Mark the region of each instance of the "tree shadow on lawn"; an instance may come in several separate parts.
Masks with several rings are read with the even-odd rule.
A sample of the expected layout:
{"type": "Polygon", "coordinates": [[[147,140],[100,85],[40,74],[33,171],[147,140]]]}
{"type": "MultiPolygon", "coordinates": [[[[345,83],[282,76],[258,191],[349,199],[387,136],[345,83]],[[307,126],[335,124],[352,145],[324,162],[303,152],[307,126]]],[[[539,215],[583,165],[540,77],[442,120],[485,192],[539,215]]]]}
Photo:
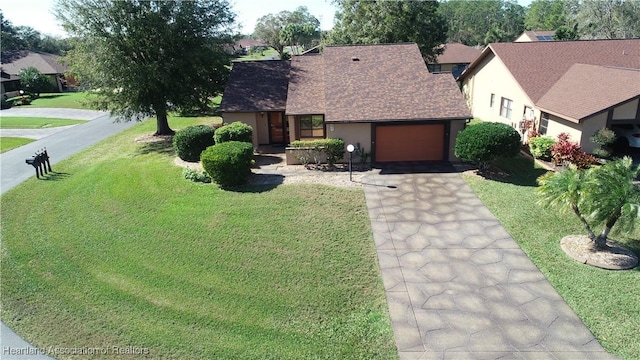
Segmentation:
{"type": "Polygon", "coordinates": [[[40,96],[35,99],[52,99],[64,96],[64,94],[48,94],[46,95],[40,95],[40,96]]]}
{"type": "Polygon", "coordinates": [[[141,142],[138,148],[135,153],[135,157],[136,156],[144,155],[152,153],[156,153],[164,155],[174,155],[175,151],[171,140],[159,140],[161,141],[141,142]]]}

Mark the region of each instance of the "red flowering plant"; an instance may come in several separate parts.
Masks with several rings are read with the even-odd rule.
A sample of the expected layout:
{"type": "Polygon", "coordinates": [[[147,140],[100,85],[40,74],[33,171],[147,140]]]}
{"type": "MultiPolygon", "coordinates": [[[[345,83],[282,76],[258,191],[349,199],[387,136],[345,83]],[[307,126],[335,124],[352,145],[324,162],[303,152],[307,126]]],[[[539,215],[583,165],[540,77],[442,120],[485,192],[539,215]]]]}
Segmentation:
{"type": "Polygon", "coordinates": [[[551,147],[552,158],[554,165],[561,165],[567,162],[571,162],[580,151],[581,153],[581,147],[576,143],[569,140],[570,136],[568,133],[560,133],[557,138],[557,142],[551,147]]]}

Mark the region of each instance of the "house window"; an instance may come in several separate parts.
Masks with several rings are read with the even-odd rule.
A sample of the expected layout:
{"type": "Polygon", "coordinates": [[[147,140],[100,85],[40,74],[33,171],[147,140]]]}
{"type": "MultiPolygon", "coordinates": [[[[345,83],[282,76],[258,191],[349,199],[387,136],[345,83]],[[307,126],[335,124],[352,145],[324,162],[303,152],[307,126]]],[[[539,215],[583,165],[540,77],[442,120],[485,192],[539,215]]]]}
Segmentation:
{"type": "Polygon", "coordinates": [[[511,119],[512,109],[512,100],[505,98],[501,98],[501,103],[500,116],[504,117],[508,119],[511,119]]]}
{"type": "Polygon", "coordinates": [[[541,120],[539,126],[539,133],[542,135],[546,135],[547,133],[548,126],[549,120],[549,114],[544,112],[542,112],[541,116],[541,120]]]}
{"type": "Polygon", "coordinates": [[[495,100],[495,94],[491,93],[490,100],[490,108],[492,109],[494,108],[495,100]]]}
{"type": "Polygon", "coordinates": [[[439,64],[429,64],[428,67],[429,72],[436,73],[442,72],[441,71],[441,65],[439,64]]]}
{"type": "Polygon", "coordinates": [[[323,115],[304,115],[299,117],[300,138],[325,138],[324,119],[323,115]]]}

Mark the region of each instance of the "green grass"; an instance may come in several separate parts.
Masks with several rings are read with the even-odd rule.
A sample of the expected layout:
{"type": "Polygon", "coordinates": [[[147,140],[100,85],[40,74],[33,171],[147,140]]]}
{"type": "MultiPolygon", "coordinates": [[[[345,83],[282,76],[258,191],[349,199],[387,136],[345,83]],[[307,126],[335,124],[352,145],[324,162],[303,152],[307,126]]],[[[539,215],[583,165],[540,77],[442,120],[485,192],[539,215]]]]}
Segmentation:
{"type": "Polygon", "coordinates": [[[33,100],[32,103],[27,107],[36,108],[61,108],[84,109],[91,109],[86,103],[86,92],[66,92],[64,93],[47,93],[41,94],[39,98],[33,100]]]}
{"type": "MultiPolygon", "coordinates": [[[[625,359],[640,359],[640,344],[637,340],[640,321],[640,309],[638,305],[640,297],[640,268],[620,272],[600,269],[579,263],[565,255],[558,244],[562,237],[571,234],[583,234],[584,231],[574,214],[560,214],[556,211],[546,210],[536,204],[537,196],[535,192],[536,178],[546,171],[534,166],[531,160],[520,157],[512,160],[502,161],[497,165],[513,175],[500,181],[480,179],[472,177],[464,177],[473,189],[582,320],[607,350],[625,359]]],[[[640,253],[640,230],[627,236],[613,235],[613,239],[640,253]]]]}
{"type": "Polygon", "coordinates": [[[85,120],[78,120],[64,119],[50,118],[28,117],[10,117],[4,116],[0,118],[0,128],[5,129],[35,129],[56,127],[79,124],[86,122],[85,120]]]}
{"type": "MultiPolygon", "coordinates": [[[[369,223],[363,191],[314,185],[248,186],[232,191],[184,180],[181,169],[173,164],[175,154],[171,147],[156,143],[135,143],[132,139],[155,131],[155,121],[146,121],[56,165],[50,180],[29,179],[3,196],[1,225],[2,320],[36,346],[79,347],[137,346],[150,349],[149,358],[236,359],[286,359],[309,358],[365,359],[397,357],[369,223]]],[[[172,118],[169,123],[175,130],[211,120],[172,118]]]]}
{"type": "Polygon", "coordinates": [[[246,61],[261,60],[269,58],[270,59],[273,55],[277,55],[278,53],[277,51],[271,48],[267,49],[269,50],[266,50],[259,52],[252,53],[235,59],[237,61],[246,61]]]}
{"type": "Polygon", "coordinates": [[[13,149],[29,143],[35,141],[32,139],[16,137],[1,137],[0,140],[0,153],[2,153],[13,149]]]}

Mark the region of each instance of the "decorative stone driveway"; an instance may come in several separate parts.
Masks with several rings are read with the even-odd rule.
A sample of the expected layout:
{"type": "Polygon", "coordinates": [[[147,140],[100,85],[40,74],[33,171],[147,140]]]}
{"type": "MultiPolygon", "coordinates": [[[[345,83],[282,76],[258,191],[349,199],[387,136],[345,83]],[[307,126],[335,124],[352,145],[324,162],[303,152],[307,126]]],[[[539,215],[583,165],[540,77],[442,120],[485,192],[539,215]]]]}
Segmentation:
{"type": "Polygon", "coordinates": [[[616,359],[605,351],[590,332],[544,277],[451,165],[408,165],[389,166],[365,176],[363,183],[398,351],[401,359],[616,359]]]}

